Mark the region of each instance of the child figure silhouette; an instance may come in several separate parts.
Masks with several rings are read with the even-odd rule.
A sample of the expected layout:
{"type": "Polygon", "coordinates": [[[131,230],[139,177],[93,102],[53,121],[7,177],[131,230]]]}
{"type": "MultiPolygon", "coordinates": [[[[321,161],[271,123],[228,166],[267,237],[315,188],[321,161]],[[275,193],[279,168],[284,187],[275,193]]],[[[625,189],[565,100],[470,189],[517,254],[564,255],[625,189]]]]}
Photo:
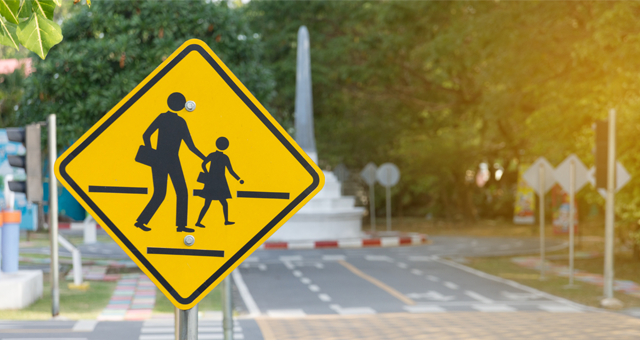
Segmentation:
{"type": "Polygon", "coordinates": [[[199,181],[205,184],[203,190],[196,190],[194,194],[205,199],[205,203],[200,213],[196,225],[197,227],[206,228],[201,222],[209,208],[212,200],[218,200],[222,205],[225,221],[224,225],[232,225],[236,222],[229,221],[228,206],[227,200],[232,198],[226,178],[226,169],[241,184],[245,183],[234,171],[231,165],[229,157],[222,152],[229,147],[229,141],[226,137],[221,137],[216,140],[216,147],[220,150],[210,154],[204,159],[202,164],[203,172],[199,181]],[[209,169],[207,169],[207,163],[211,163],[209,169]]]}

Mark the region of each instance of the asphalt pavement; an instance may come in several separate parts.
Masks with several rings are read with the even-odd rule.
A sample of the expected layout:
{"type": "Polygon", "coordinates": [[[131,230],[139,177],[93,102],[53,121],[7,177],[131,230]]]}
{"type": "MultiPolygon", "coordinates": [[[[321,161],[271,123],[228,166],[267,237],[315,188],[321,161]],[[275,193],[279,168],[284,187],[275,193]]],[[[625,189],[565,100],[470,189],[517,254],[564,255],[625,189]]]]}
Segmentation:
{"type": "MultiPolygon", "coordinates": [[[[497,277],[466,267],[461,259],[466,257],[528,254],[538,252],[537,239],[446,237],[432,237],[433,244],[412,247],[293,250],[257,250],[233,273],[235,306],[238,313],[235,327],[236,339],[260,340],[313,339],[533,339],[628,339],[640,338],[640,319],[594,309],[497,277]]],[[[173,339],[173,325],[170,319],[150,320],[142,322],[92,322],[76,323],[67,321],[19,322],[0,322],[0,339],[37,339],[41,340],[78,339],[158,340],[173,339]]],[[[200,339],[222,339],[220,319],[203,319],[200,323],[200,339]]],[[[108,250],[112,259],[127,258],[119,248],[94,246],[97,252],[88,247],[80,248],[96,256],[108,250]]],[[[563,248],[563,242],[547,242],[548,250],[563,248]]]]}

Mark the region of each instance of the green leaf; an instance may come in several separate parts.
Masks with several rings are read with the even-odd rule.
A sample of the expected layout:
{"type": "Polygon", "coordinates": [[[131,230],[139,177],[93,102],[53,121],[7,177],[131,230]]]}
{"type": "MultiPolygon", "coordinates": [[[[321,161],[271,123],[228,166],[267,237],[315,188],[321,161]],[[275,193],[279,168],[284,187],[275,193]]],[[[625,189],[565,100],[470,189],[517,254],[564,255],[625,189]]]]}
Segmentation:
{"type": "Polygon", "coordinates": [[[33,10],[41,14],[47,18],[48,19],[53,20],[54,11],[55,7],[55,4],[53,0],[33,0],[32,9],[33,10]]]}
{"type": "Polygon", "coordinates": [[[9,22],[5,20],[0,19],[0,44],[11,47],[15,48],[17,51],[19,48],[18,38],[16,31],[17,29],[17,25],[9,22]]]}
{"type": "Polygon", "coordinates": [[[18,13],[18,17],[21,18],[27,18],[31,16],[32,12],[32,8],[33,0],[23,0],[19,9],[18,13]]]}
{"type": "Polygon", "coordinates": [[[17,14],[20,6],[20,0],[0,0],[0,14],[10,22],[15,24],[19,23],[17,14]]]}
{"type": "Polygon", "coordinates": [[[63,37],[62,35],[60,26],[51,20],[49,20],[44,16],[38,12],[34,12],[28,20],[19,24],[17,34],[20,43],[31,51],[37,54],[44,60],[50,48],[61,42],[63,37]]]}

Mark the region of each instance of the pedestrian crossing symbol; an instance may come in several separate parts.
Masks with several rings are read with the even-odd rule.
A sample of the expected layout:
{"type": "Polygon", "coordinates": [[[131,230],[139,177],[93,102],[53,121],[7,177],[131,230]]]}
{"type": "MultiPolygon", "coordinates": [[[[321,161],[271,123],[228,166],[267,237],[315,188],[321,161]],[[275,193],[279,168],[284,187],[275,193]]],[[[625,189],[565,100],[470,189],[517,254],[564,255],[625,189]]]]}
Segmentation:
{"type": "Polygon", "coordinates": [[[59,158],[55,166],[58,179],[169,299],[180,309],[189,309],[196,304],[316,194],[320,191],[324,183],[324,176],[317,166],[222,62],[204,42],[197,40],[188,40],[88,131],[59,158]]]}

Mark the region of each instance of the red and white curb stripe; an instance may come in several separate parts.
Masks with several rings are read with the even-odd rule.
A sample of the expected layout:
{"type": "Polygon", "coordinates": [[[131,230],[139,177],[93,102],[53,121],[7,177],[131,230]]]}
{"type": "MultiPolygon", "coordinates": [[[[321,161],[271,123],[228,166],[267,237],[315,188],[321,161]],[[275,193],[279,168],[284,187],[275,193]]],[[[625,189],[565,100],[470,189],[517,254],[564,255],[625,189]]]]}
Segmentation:
{"type": "MultiPolygon", "coordinates": [[[[84,230],[85,226],[85,223],[81,222],[70,222],[72,223],[66,222],[59,222],[58,225],[58,229],[75,230],[84,230]]],[[[100,225],[96,223],[96,229],[102,229],[100,225]]]]}
{"type": "Polygon", "coordinates": [[[430,242],[427,235],[422,234],[413,233],[409,234],[402,234],[397,236],[371,237],[352,239],[333,240],[313,241],[306,241],[272,242],[268,241],[259,247],[259,249],[306,249],[329,248],[352,248],[375,247],[389,247],[406,246],[426,244],[430,242]]]}

